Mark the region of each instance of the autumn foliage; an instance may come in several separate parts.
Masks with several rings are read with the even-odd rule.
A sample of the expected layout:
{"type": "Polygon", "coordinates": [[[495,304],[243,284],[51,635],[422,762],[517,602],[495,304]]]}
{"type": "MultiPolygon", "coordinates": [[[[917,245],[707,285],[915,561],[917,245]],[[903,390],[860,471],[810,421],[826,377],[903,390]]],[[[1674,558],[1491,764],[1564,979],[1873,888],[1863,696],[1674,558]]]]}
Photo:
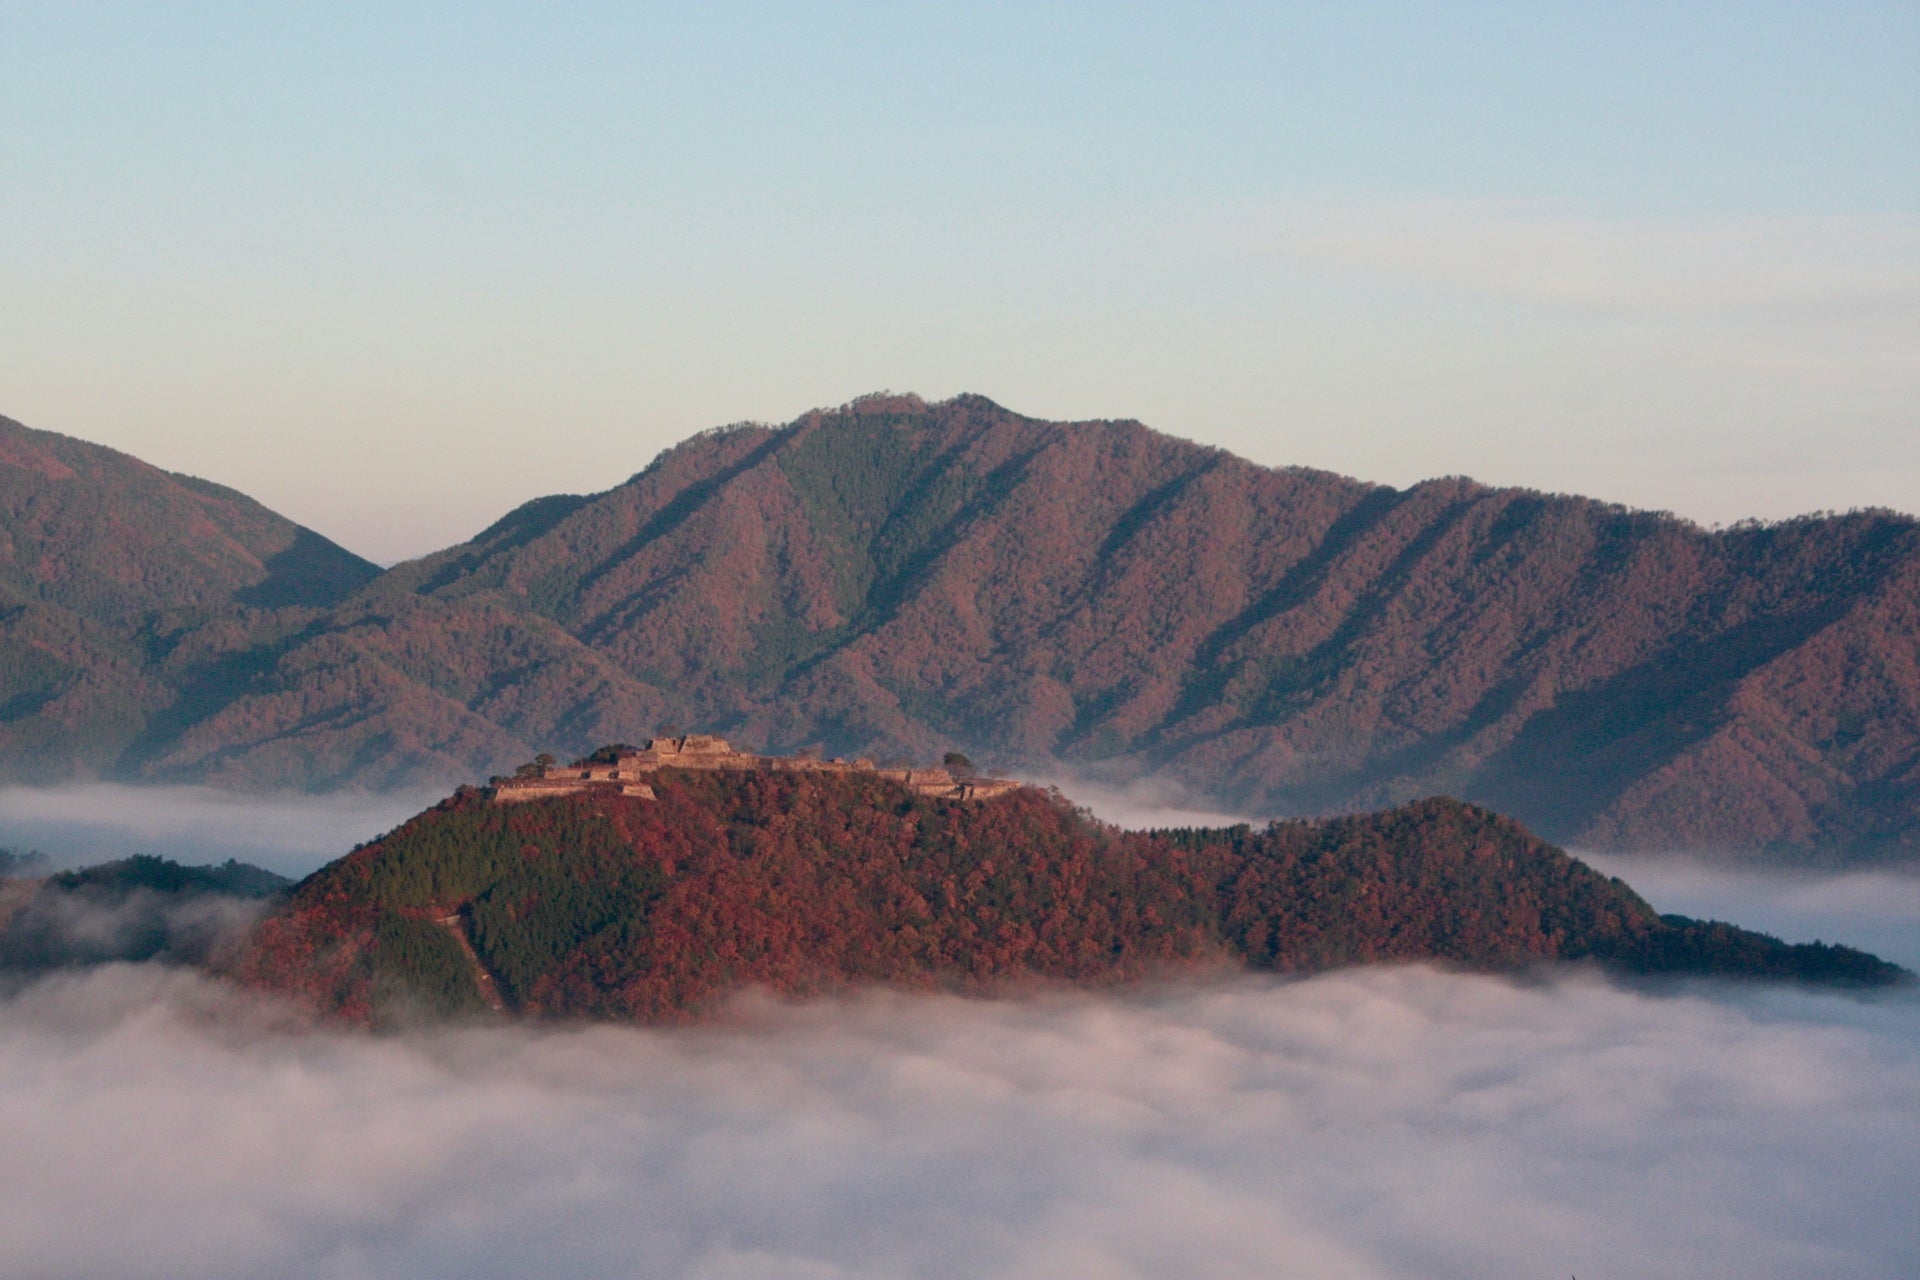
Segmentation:
{"type": "Polygon", "coordinates": [[[851,775],[662,771],[655,802],[589,794],[500,807],[467,790],[309,878],[232,965],[238,977],[354,1019],[481,1008],[474,964],[462,950],[464,936],[510,1006],[534,1014],[653,1020],[693,1017],[745,986],[798,995],[873,983],[920,989],[982,990],[1037,980],[1101,984],[1224,964],[1300,972],[1368,962],[1435,960],[1484,969],[1587,956],[1626,969],[1687,969],[1682,955],[1664,964],[1650,945],[1674,930],[1630,891],[1488,811],[1438,798],[1372,816],[1254,828],[1128,833],[1095,821],[1056,794],[1029,788],[982,804],[923,799],[884,779],[851,775]]]}
{"type": "Polygon", "coordinates": [[[110,451],[0,423],[0,778],[48,781],[93,773],[132,780],[298,789],[450,786],[500,773],[541,750],[578,755],[605,741],[641,741],[668,725],[721,734],[750,749],[934,760],[955,749],[990,767],[1172,777],[1237,813],[1312,814],[1371,809],[1441,792],[1486,804],[1566,844],[1800,862],[1920,859],[1920,524],[1906,514],[1866,511],[1708,530],[1666,514],[1446,477],[1399,489],[1304,469],[1266,467],[1125,421],[1041,422],[970,395],[940,403],[881,395],[774,426],[746,425],[694,436],[607,492],[533,500],[461,545],[380,572],[217,487],[168,476],[110,451]]]}

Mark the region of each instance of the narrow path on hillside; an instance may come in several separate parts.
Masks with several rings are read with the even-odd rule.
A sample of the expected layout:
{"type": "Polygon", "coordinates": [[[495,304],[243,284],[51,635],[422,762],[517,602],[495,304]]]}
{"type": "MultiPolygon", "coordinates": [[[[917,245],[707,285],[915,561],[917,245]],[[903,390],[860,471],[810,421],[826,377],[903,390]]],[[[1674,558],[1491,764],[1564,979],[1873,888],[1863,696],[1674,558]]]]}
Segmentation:
{"type": "Polygon", "coordinates": [[[457,911],[452,914],[437,918],[439,923],[445,926],[467,958],[473,971],[476,984],[483,999],[495,1012],[506,1012],[508,1007],[502,995],[499,985],[480,958],[471,942],[465,917],[457,911]]]}

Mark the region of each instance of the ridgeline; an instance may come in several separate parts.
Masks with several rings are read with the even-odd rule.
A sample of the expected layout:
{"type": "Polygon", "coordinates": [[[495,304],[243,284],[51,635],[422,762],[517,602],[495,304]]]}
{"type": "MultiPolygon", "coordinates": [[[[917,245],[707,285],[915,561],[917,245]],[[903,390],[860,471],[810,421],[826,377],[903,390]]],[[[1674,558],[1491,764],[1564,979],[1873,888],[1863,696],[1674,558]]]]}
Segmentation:
{"type": "Polygon", "coordinates": [[[1301,468],[1269,468],[1125,421],[1040,422],[971,395],[932,405],[910,396],[874,396],[776,426],[748,425],[695,435],[605,493],[536,499],[462,544],[382,572],[231,491],[0,419],[0,780],[196,782],[247,789],[414,788],[488,776],[548,745],[570,754],[688,724],[707,725],[750,750],[923,759],[954,746],[993,766],[1121,779],[1161,774],[1242,813],[1352,812],[1445,792],[1512,814],[1553,840],[1584,847],[1721,855],[1786,866],[1920,860],[1920,522],[1876,510],[1711,531],[1661,513],[1448,478],[1397,489],[1301,468]]]}

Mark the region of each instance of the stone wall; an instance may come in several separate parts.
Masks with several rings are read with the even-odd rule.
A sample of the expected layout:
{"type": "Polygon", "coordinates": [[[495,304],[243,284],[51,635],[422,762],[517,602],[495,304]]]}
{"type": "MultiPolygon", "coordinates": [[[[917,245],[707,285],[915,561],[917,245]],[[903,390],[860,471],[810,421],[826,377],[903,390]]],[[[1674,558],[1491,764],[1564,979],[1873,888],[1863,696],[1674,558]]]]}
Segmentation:
{"type": "Polygon", "coordinates": [[[870,760],[820,759],[808,756],[765,756],[738,751],[723,738],[691,734],[678,737],[652,739],[644,747],[616,752],[610,760],[593,757],[567,765],[526,765],[514,777],[496,778],[492,784],[495,803],[508,803],[597,790],[650,799],[655,795],[646,780],[660,768],[682,768],[752,771],[867,773],[900,783],[922,796],[962,800],[979,800],[1005,794],[1020,785],[1013,780],[993,778],[956,779],[946,768],[879,768],[870,760]]]}

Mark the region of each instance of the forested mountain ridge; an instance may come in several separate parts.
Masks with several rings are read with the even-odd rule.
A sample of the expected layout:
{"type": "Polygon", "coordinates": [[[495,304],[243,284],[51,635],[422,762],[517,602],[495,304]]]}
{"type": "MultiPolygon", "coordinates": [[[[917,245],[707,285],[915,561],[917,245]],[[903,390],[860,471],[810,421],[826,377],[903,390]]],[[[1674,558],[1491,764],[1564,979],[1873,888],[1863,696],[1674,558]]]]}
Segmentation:
{"type": "Polygon", "coordinates": [[[875,983],[911,989],[987,990],[1037,979],[1093,984],[1232,965],[1307,973],[1361,963],[1435,961],[1490,971],[1582,958],[1628,973],[1788,978],[1871,987],[1911,979],[1902,970],[1844,946],[1793,946],[1734,927],[1659,916],[1631,891],[1486,810],[1442,798],[1345,819],[1211,830],[1126,832],[1093,821],[1060,797],[1029,788],[978,803],[927,798],[872,774],[660,769],[650,799],[627,798],[611,790],[501,806],[470,788],[314,874],[220,968],[243,981],[335,1017],[378,1022],[420,1014],[509,1009],[529,1014],[657,1021],[697,1017],[745,986],[801,996],[875,983]]]}
{"type": "Polygon", "coordinates": [[[119,776],[257,786],[379,786],[475,780],[543,749],[569,754],[673,726],[719,732],[751,748],[930,758],[952,746],[1004,766],[1109,778],[1169,773],[1217,804],[1263,813],[1331,812],[1444,791],[1512,812],[1561,842],[1639,849],[1776,850],[1793,857],[1920,857],[1920,524],[1877,511],[1710,531],[1662,514],[1448,478],[1398,490],[1302,469],[1271,469],[1126,422],[1043,423],[970,396],[930,406],[912,397],[871,397],[779,427],[747,426],[694,436],[612,491],[529,502],[468,543],[396,568],[298,626],[221,650],[224,673],[187,706],[159,689],[140,749],[107,767],[119,776]]]}
{"type": "Polygon", "coordinates": [[[168,473],[122,453],[0,418],[0,773],[15,779],[54,781],[115,771],[153,727],[190,713],[210,668],[217,683],[220,660],[248,650],[336,603],[377,576],[378,568],[231,489],[196,478],[168,473]]]}
{"type": "Polygon", "coordinates": [[[0,418],[0,590],[9,602],[54,605],[99,625],[135,629],[157,615],[191,617],[235,603],[261,609],[331,605],[377,576],[378,568],[224,485],[160,470],[132,456],[0,418]]]}

